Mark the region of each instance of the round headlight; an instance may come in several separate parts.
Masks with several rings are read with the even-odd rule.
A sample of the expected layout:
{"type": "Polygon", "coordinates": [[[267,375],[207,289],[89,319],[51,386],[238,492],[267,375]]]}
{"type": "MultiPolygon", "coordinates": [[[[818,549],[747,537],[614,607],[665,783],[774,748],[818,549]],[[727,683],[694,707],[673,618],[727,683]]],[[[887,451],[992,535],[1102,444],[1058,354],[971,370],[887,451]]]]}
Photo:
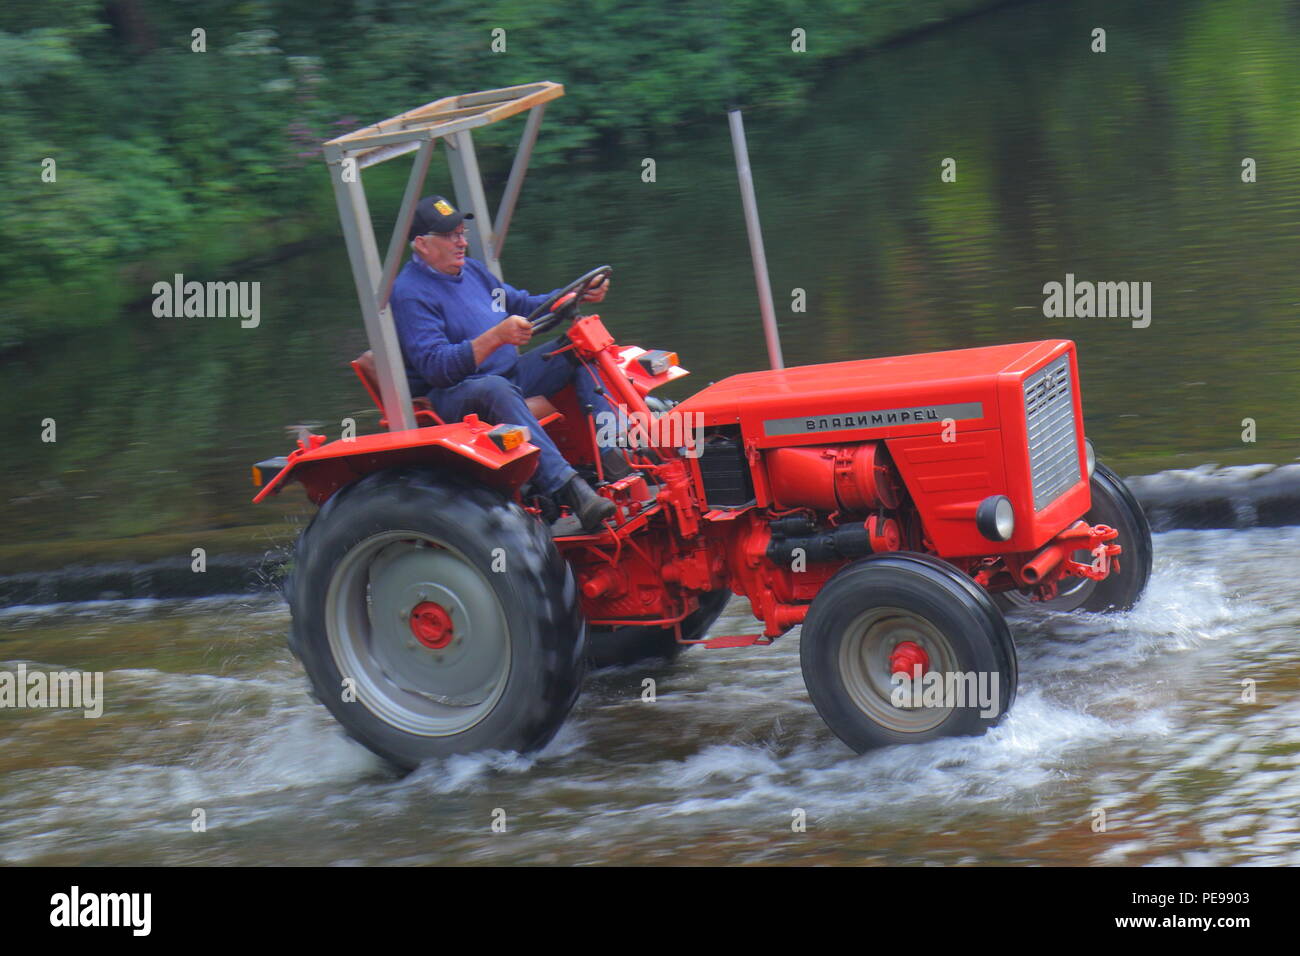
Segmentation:
{"type": "Polygon", "coordinates": [[[1094,448],[1092,443],[1088,438],[1084,438],[1087,473],[1090,480],[1095,472],[1096,458],[1094,448]]]}
{"type": "Polygon", "coordinates": [[[1010,499],[1003,495],[995,495],[987,498],[978,505],[976,516],[976,525],[980,532],[987,538],[994,541],[1005,541],[1010,539],[1014,533],[1015,523],[1014,510],[1010,499]]]}

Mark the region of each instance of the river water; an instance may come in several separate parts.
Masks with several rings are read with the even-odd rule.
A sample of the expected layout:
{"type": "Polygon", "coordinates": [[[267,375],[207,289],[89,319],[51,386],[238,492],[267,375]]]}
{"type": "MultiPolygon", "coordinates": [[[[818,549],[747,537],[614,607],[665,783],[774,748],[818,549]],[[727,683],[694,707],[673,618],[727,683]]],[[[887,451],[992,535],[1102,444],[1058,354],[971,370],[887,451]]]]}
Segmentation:
{"type": "MultiPolygon", "coordinates": [[[[835,67],[805,110],[750,103],[746,123],[786,361],[796,365],[1051,338],[1078,341],[1085,420],[1100,454],[1124,475],[1207,463],[1286,463],[1300,453],[1300,269],[1300,130],[1294,120],[1300,93],[1300,18],[1285,0],[1128,1],[1012,5],[835,67]],[[1047,318],[1042,287],[1069,275],[1081,281],[1151,282],[1151,322],[1144,329],[1123,318],[1047,318]],[[1107,53],[1090,53],[1091,31],[1100,23],[1109,31],[1107,53]],[[1256,161],[1257,182],[1241,182],[1243,156],[1256,161]],[[956,182],[940,179],[945,157],[956,162],[956,182]],[[1242,443],[1246,418],[1254,421],[1253,443],[1242,443]]],[[[0,363],[0,444],[15,451],[0,478],[0,533],[16,541],[64,536],[114,538],[194,531],[176,550],[216,546],[200,536],[208,528],[279,522],[300,494],[252,507],[248,465],[293,449],[284,427],[306,421],[336,439],[347,416],[367,432],[378,418],[346,363],[367,347],[342,241],[329,220],[314,252],[242,276],[196,265],[187,279],[260,281],[261,322],[247,329],[236,319],[157,319],[150,312],[150,285],[173,275],[136,274],[142,304],[83,334],[69,334],[0,363]],[[58,422],[57,444],[38,440],[46,416],[58,422]]],[[[503,256],[506,280],[533,291],[554,288],[604,262],[616,270],[601,316],[622,342],[677,351],[692,375],[664,390],[672,398],[767,363],[725,116],[719,115],[637,148],[636,143],[530,172],[503,256]],[[646,158],[655,159],[655,182],[642,181],[646,158]]],[[[400,160],[365,175],[383,246],[406,179],[400,160]]],[[[490,196],[498,194],[520,126],[503,124],[480,137],[490,196]]],[[[538,148],[563,138],[568,99],[549,106],[538,148]]],[[[323,162],[303,169],[330,203],[323,162]]],[[[430,173],[429,191],[451,189],[441,159],[430,173]]]]}
{"type": "MultiPolygon", "coordinates": [[[[1147,595],[1134,611],[1116,616],[1014,616],[1011,621],[1020,656],[1020,692],[1008,719],[988,735],[854,755],[828,732],[808,700],[799,671],[797,629],[768,648],[687,651],[674,665],[639,666],[591,674],[574,712],[550,747],[535,756],[488,754],[434,762],[403,778],[351,741],[309,694],[305,676],[284,645],[288,609],[276,598],[93,603],[0,611],[3,668],[103,670],[104,716],[90,721],[77,712],[0,710],[0,862],[30,864],[779,863],[1300,864],[1300,621],[1291,566],[1300,546],[1300,528],[1164,533],[1155,538],[1156,569],[1147,595]],[[655,701],[641,699],[646,677],[655,680],[655,701]],[[792,830],[796,809],[805,811],[806,831],[792,830]],[[204,810],[206,832],[194,832],[195,809],[204,810]],[[1254,681],[1254,703],[1243,702],[1244,680],[1254,681]]],[[[754,627],[745,602],[735,598],[712,634],[749,632],[754,627]]]]}

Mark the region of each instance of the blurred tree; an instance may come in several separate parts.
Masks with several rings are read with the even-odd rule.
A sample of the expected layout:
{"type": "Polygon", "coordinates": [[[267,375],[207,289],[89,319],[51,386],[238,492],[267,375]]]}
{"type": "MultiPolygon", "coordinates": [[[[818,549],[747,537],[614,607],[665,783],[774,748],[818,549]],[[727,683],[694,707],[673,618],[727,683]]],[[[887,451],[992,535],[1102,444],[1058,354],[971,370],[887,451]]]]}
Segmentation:
{"type": "Polygon", "coordinates": [[[0,168],[0,351],[69,327],[111,321],[116,305],[144,294],[142,278],[200,262],[208,269],[322,229],[334,215],[324,170],[303,171],[317,160],[321,142],[350,128],[443,95],[546,78],[566,83],[568,90],[534,159],[538,167],[620,143],[649,149],[687,122],[709,117],[737,99],[779,107],[799,106],[828,62],[957,13],[990,5],[993,0],[681,0],[633,5],[610,0],[325,0],[49,0],[0,10],[0,115],[9,140],[0,168]],[[492,30],[506,30],[507,53],[491,51],[492,30]],[[57,181],[42,180],[43,159],[56,161],[57,181]],[[791,33],[797,28],[806,36],[806,52],[794,52],[791,33]],[[70,309],[77,297],[94,297],[94,311],[70,309]],[[205,30],[205,53],[192,50],[195,29],[205,30]]]}

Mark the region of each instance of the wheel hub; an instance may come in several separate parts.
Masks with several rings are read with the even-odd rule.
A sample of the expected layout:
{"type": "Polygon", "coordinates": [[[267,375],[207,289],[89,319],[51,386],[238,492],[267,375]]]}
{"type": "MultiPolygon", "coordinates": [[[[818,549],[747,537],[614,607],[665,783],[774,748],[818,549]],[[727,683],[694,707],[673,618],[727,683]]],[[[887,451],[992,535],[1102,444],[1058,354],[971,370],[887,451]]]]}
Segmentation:
{"type": "Polygon", "coordinates": [[[379,533],[353,547],[335,569],[327,601],[331,648],[343,674],[357,679],[358,699],[385,722],[408,733],[426,736],[461,734],[485,718],[504,692],[511,667],[510,626],[490,581],[471,559],[431,537],[400,530],[379,533]]]}
{"type": "Polygon", "coordinates": [[[840,644],[839,665],[845,690],[852,701],[869,719],[895,733],[910,734],[925,733],[941,725],[951,714],[952,708],[937,706],[917,706],[896,698],[902,687],[897,680],[900,673],[914,681],[918,667],[921,674],[932,672],[949,673],[956,669],[957,655],[946,635],[931,621],[915,610],[883,605],[866,610],[850,623],[840,644]]]}
{"type": "Polygon", "coordinates": [[[412,609],[409,620],[412,633],[419,643],[432,650],[440,650],[446,648],[454,638],[454,627],[450,615],[439,603],[424,600],[412,609]]]}
{"type": "Polygon", "coordinates": [[[929,656],[921,645],[909,640],[898,643],[894,648],[889,659],[890,674],[903,673],[910,678],[915,674],[918,666],[922,675],[930,671],[930,663],[929,656]]]}

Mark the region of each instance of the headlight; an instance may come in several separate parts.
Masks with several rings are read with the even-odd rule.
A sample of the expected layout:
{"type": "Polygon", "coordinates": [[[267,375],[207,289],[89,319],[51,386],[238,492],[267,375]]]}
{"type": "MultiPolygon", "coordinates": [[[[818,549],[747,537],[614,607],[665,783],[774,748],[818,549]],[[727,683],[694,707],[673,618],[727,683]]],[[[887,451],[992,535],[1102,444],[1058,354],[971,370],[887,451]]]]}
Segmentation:
{"type": "Polygon", "coordinates": [[[1090,480],[1095,472],[1096,458],[1094,448],[1092,442],[1086,438],[1084,439],[1087,474],[1090,480]]]}
{"type": "Polygon", "coordinates": [[[1003,495],[995,495],[987,498],[978,505],[976,516],[976,525],[980,532],[987,538],[994,541],[1005,541],[1010,539],[1014,533],[1015,521],[1014,510],[1010,499],[1003,495]]]}

